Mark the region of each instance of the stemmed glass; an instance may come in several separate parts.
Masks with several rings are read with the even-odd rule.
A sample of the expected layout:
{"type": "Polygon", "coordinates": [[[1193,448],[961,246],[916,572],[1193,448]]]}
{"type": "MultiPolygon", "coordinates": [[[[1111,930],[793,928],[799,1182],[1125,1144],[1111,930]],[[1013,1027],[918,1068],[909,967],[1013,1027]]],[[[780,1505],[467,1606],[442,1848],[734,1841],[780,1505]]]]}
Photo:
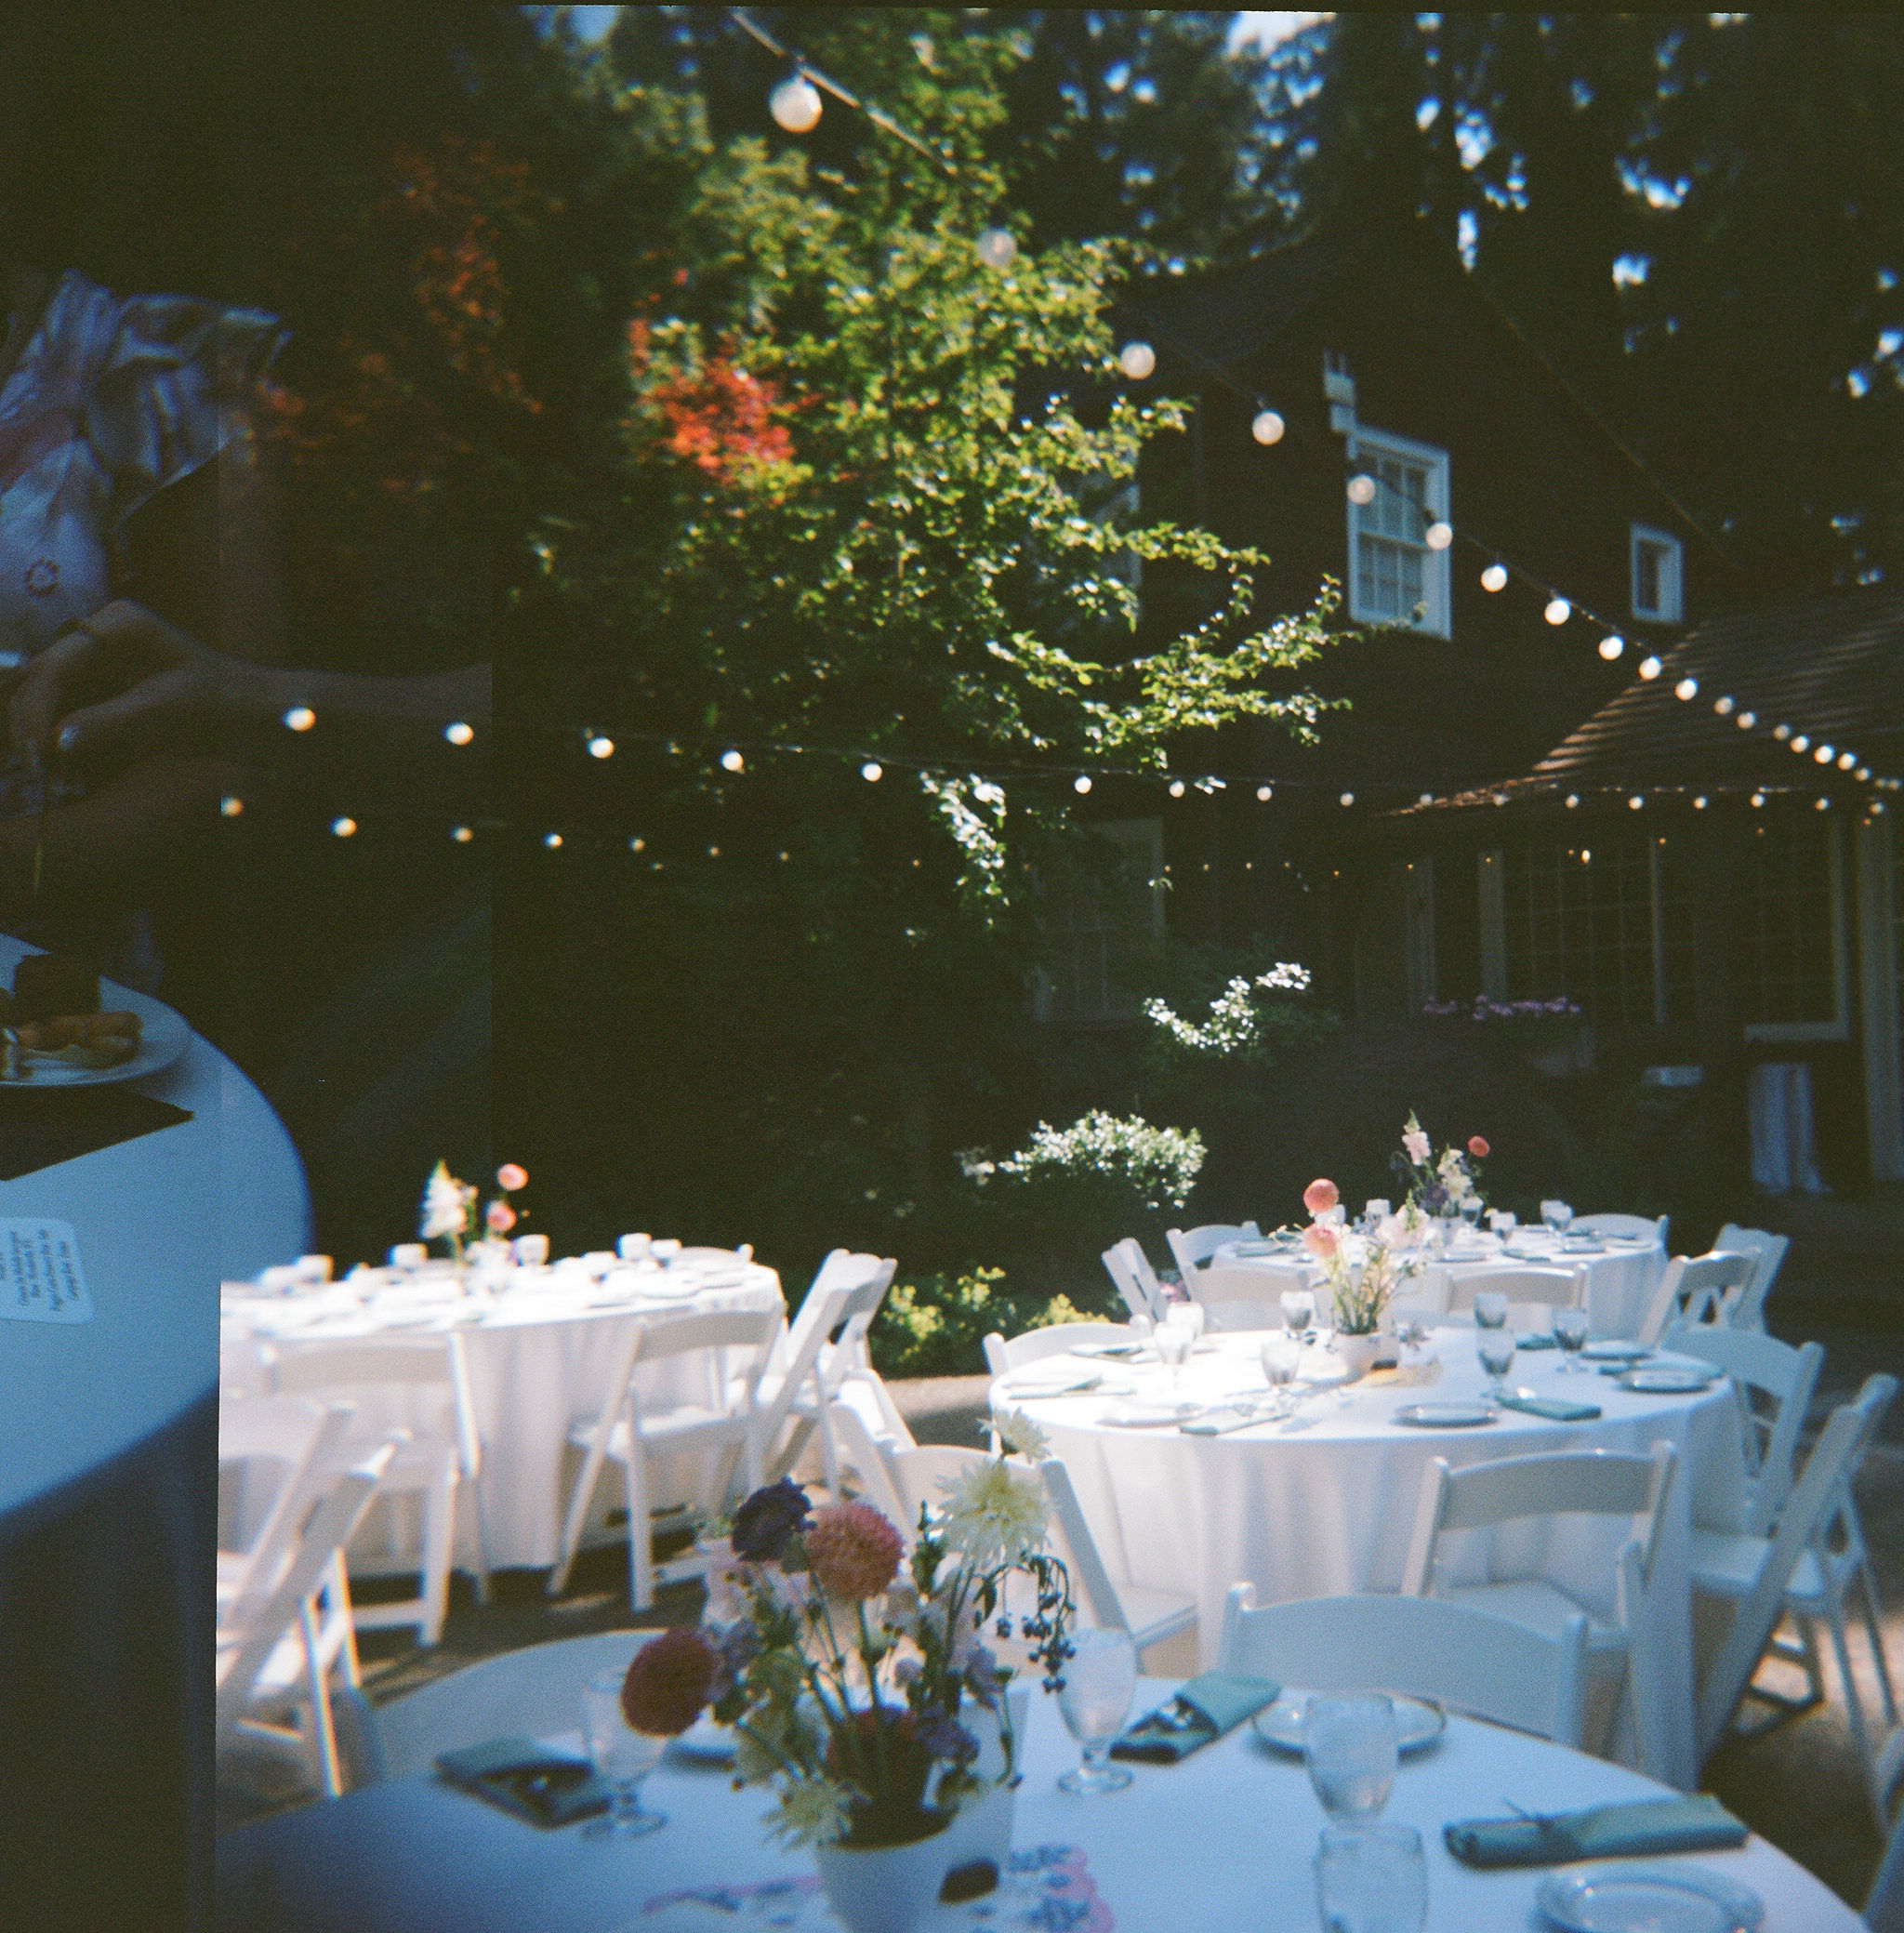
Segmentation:
{"type": "Polygon", "coordinates": [[[1340,1825],[1368,1824],[1375,1820],[1388,1801],[1398,1766],[1398,1736],[1393,1702],[1380,1692],[1333,1696],[1312,1696],[1306,1702],[1302,1728],[1305,1763],[1316,1795],[1333,1823],[1340,1825]]]}
{"type": "Polygon", "coordinates": [[[1473,1312],[1477,1329],[1500,1329],[1505,1325],[1511,1305],[1505,1293],[1499,1291],[1480,1291],[1474,1297],[1473,1312]]]}
{"type": "Polygon", "coordinates": [[[1272,1332],[1262,1345],[1261,1360],[1266,1381],[1276,1393],[1278,1410],[1289,1403],[1289,1392],[1301,1363],[1302,1348],[1295,1337],[1288,1332],[1272,1332]]]}
{"type": "Polygon", "coordinates": [[[1179,1398],[1181,1370],[1190,1353],[1196,1335],[1188,1323],[1177,1320],[1174,1308],[1170,1318],[1157,1328],[1151,1342],[1159,1360],[1169,1369],[1170,1392],[1172,1402],[1179,1398]]]}
{"type": "Polygon", "coordinates": [[[1327,1827],[1321,1836],[1315,1862],[1320,1919],[1328,1933],[1420,1933],[1425,1923],[1427,1900],[1426,1865],[1420,1833],[1409,1826],[1327,1827]]]}
{"type": "Polygon", "coordinates": [[[1580,1366],[1577,1359],[1588,1338],[1589,1322],[1587,1311],[1578,1308],[1558,1307],[1553,1312],[1554,1331],[1564,1356],[1558,1372],[1577,1372],[1580,1366]]]}
{"type": "Polygon", "coordinates": [[[1312,1290],[1302,1289],[1282,1291],[1278,1299],[1285,1328],[1290,1334],[1300,1336],[1305,1343],[1313,1337],[1316,1315],[1316,1298],[1312,1290]]]}
{"type": "Polygon", "coordinates": [[[584,1835],[591,1838],[640,1836],[655,1831],[667,1823],[666,1815],[642,1808],[640,1787],[662,1756],[666,1741],[659,1736],[639,1732],[628,1725],[621,1700],[625,1673],[616,1671],[601,1674],[589,1681],[584,1698],[584,1735],[594,1769],[612,1788],[609,1812],[584,1827],[584,1835]]]}
{"type": "Polygon", "coordinates": [[[1071,1635],[1072,1654],[1064,1662],[1058,1703],[1065,1725],[1082,1749],[1082,1765],[1061,1775],[1057,1782],[1063,1790],[1085,1795],[1119,1790],[1132,1781],[1130,1770],[1108,1763],[1109,1749],[1123,1727],[1134,1694],[1137,1661],[1130,1635],[1116,1629],[1076,1629],[1071,1635]]]}
{"type": "Polygon", "coordinates": [[[1546,1199],[1540,1203],[1542,1219],[1548,1228],[1556,1236],[1564,1236],[1574,1218],[1569,1205],[1557,1199],[1546,1199]]]}
{"type": "Polygon", "coordinates": [[[1461,1205],[1461,1213],[1467,1234],[1472,1237],[1478,1232],[1483,1205],[1480,1198],[1476,1198],[1461,1205]]]}
{"type": "Polygon", "coordinates": [[[1514,1335],[1504,1328],[1477,1328],[1477,1354],[1483,1368],[1490,1377],[1490,1395],[1495,1402],[1500,1403],[1506,1395],[1504,1378],[1513,1365],[1517,1350],[1514,1335]]]}

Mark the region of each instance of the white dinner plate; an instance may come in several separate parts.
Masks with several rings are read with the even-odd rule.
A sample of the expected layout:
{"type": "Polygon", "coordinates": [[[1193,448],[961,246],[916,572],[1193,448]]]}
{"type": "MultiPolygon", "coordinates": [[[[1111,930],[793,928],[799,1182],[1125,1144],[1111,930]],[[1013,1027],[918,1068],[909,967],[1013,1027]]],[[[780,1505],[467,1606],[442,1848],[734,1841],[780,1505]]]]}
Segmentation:
{"type": "Polygon", "coordinates": [[[1028,1370],[1021,1374],[1009,1376],[1001,1381],[1000,1394],[1014,1398],[1028,1399],[1095,1390],[1103,1381],[1102,1370],[1078,1365],[1042,1372],[1028,1370]]]}
{"type": "Polygon", "coordinates": [[[1754,1933],[1764,1919],[1764,1902],[1749,1888],[1694,1863],[1622,1862],[1548,1873],[1537,1889],[1536,1903],[1550,1924],[1570,1933],[1754,1933]]]}
{"type": "Polygon", "coordinates": [[[1127,1343],[1096,1343],[1077,1345],[1065,1353],[1077,1357],[1091,1359],[1104,1358],[1127,1360],[1141,1357],[1151,1352],[1147,1344],[1134,1341],[1127,1343]]]}
{"type": "Polygon", "coordinates": [[[1173,1427],[1187,1419],[1201,1413],[1202,1406],[1194,1403],[1138,1402],[1124,1404],[1103,1414],[1098,1421],[1106,1425],[1128,1428],[1173,1427]]]}
{"type": "Polygon", "coordinates": [[[1632,1340],[1606,1339],[1588,1342],[1581,1354],[1588,1359],[1611,1362],[1631,1362],[1642,1359],[1654,1353],[1648,1345],[1632,1340]]]}
{"type": "Polygon", "coordinates": [[[1494,1422],[1497,1413],[1489,1404],[1468,1401],[1422,1402],[1405,1406],[1394,1412],[1395,1422],[1410,1426],[1428,1428],[1463,1428],[1482,1425],[1494,1422]]]}
{"type": "MultiPolygon", "coordinates": [[[[1439,1740],[1446,1731],[1447,1718],[1439,1704],[1391,1693],[1396,1722],[1398,1751],[1405,1755],[1423,1750],[1439,1740]]],[[[1271,1705],[1256,1713],[1250,1722],[1259,1738],[1277,1749],[1300,1754],[1303,1750],[1303,1723],[1307,1693],[1286,1693],[1271,1705]]]]}
{"type": "Polygon", "coordinates": [[[1706,1390],[1717,1378],[1717,1370],[1669,1364],[1652,1364],[1630,1370],[1617,1379],[1620,1386],[1638,1393],[1658,1394],[1692,1394],[1706,1390]]]}
{"type": "Polygon", "coordinates": [[[126,1062],[106,1068],[84,1068],[35,1058],[23,1063],[31,1071],[11,1086],[31,1089],[78,1087],[118,1083],[144,1078],[172,1066],[183,1053],[192,1039],[192,1029],[180,1014],[156,999],[108,981],[101,981],[101,1012],[130,1012],[139,1018],[142,1040],[139,1052],[126,1062]]]}

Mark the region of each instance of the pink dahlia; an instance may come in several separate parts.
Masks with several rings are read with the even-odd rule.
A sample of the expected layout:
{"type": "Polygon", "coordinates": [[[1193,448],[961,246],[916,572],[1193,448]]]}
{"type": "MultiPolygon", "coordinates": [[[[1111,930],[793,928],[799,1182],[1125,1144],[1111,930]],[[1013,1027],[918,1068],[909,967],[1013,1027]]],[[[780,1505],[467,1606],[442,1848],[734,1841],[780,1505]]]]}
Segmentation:
{"type": "Polygon", "coordinates": [[[1482,1136],[1476,1135],[1470,1138],[1467,1145],[1468,1151],[1474,1158],[1486,1158],[1491,1151],[1489,1143],[1482,1136]]]}
{"type": "Polygon", "coordinates": [[[1301,1233],[1303,1245],[1313,1255],[1325,1262],[1334,1258],[1338,1251],[1341,1238],[1339,1231],[1330,1225],[1314,1223],[1301,1233]]]}
{"type": "Polygon", "coordinates": [[[904,1553],[904,1541],[898,1529],[878,1510],[862,1503],[851,1503],[818,1510],[804,1535],[804,1548],[813,1574],[830,1596],[853,1602],[879,1595],[895,1577],[904,1553]]]}

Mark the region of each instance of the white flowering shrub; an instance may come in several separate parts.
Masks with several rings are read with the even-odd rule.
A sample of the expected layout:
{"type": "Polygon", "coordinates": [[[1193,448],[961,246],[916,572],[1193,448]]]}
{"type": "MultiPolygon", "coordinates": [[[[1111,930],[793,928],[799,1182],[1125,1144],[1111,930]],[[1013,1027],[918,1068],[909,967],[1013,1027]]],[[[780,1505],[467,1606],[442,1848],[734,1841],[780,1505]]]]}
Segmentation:
{"type": "Polygon", "coordinates": [[[1153,1126],[1139,1117],[1121,1119],[1095,1109],[1066,1129],[1057,1129],[1040,1121],[1027,1146],[994,1164],[966,1161],[966,1172],[983,1184],[992,1176],[974,1172],[981,1166],[992,1167],[998,1177],[1025,1185],[1051,1181],[1102,1182],[1130,1194],[1144,1210],[1181,1209],[1188,1199],[1206,1154],[1198,1131],[1153,1126]]]}
{"type": "Polygon", "coordinates": [[[1199,1056],[1227,1057],[1261,1050],[1264,1045],[1263,1011],[1256,1002],[1257,992],[1304,992],[1312,980],[1308,969],[1292,962],[1277,962],[1267,972],[1251,978],[1242,975],[1232,976],[1223,991],[1210,1003],[1207,1019],[1200,1023],[1180,1017],[1162,997],[1153,997],[1143,1003],[1144,1016],[1184,1053],[1199,1056]]]}

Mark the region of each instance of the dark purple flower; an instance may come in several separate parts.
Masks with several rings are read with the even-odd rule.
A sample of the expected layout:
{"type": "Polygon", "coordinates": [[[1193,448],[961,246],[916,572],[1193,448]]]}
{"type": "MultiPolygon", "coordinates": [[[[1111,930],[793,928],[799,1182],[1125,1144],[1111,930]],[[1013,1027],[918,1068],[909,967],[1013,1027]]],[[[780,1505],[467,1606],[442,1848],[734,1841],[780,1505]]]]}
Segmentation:
{"type": "Polygon", "coordinates": [[[754,1561],[777,1559],[787,1538],[806,1528],[810,1520],[810,1505],[806,1491],[789,1478],[785,1477],[750,1494],[735,1513],[730,1545],[737,1557],[754,1561]]]}
{"type": "Polygon", "coordinates": [[[1440,1213],[1448,1203],[1448,1190],[1442,1183],[1436,1181],[1424,1193],[1421,1201],[1423,1211],[1432,1215],[1440,1213]]]}
{"type": "Polygon", "coordinates": [[[969,1765],[976,1759],[979,1750],[978,1741],[972,1733],[955,1720],[937,1713],[919,1723],[916,1738],[934,1757],[958,1767],[969,1765]]]}

